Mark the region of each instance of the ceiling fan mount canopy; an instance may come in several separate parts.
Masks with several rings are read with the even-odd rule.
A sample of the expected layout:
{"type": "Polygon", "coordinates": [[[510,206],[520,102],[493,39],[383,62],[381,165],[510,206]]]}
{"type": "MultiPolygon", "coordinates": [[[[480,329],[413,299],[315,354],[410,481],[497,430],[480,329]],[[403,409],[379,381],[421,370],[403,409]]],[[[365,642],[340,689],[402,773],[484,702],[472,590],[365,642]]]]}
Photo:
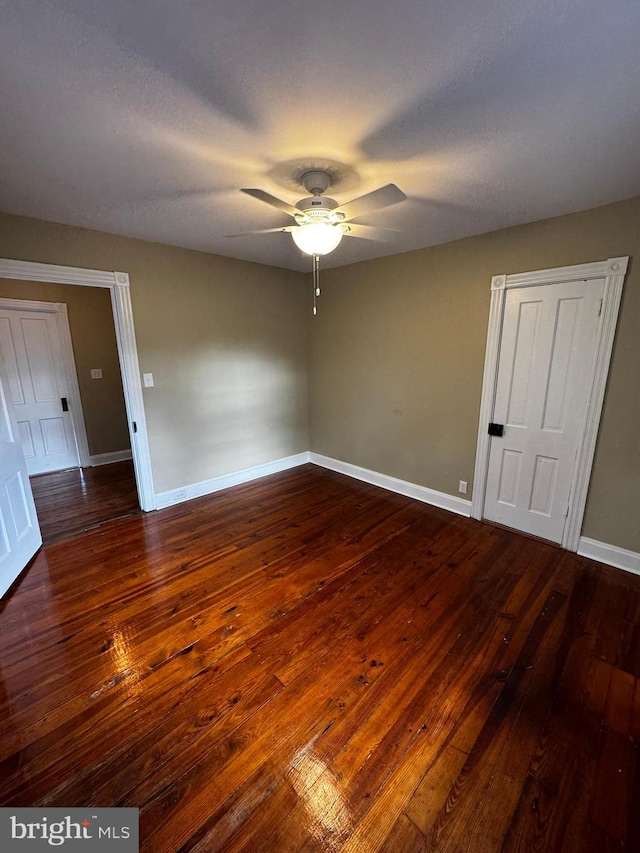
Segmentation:
{"type": "Polygon", "coordinates": [[[306,189],[307,194],[314,194],[314,189],[320,189],[322,195],[331,185],[332,191],[343,193],[356,191],[361,182],[360,176],[353,167],[343,162],[324,157],[310,157],[306,156],[278,162],[269,170],[269,178],[286,190],[300,194],[300,188],[306,189]],[[310,177],[314,173],[322,173],[320,180],[327,180],[324,176],[329,175],[329,183],[313,187],[314,180],[310,177]]]}
{"type": "Polygon", "coordinates": [[[300,181],[305,190],[313,195],[320,196],[328,189],[332,182],[332,177],[330,173],[324,170],[314,169],[306,172],[302,174],[300,181]]]}

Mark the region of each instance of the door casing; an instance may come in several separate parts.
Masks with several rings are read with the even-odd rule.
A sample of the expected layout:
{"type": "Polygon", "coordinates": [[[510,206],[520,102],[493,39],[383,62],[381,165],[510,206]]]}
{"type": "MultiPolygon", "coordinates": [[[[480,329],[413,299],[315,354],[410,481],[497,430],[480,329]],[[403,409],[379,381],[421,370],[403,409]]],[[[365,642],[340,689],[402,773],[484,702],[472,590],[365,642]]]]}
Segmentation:
{"type": "Polygon", "coordinates": [[[623,287],[629,257],[617,257],[598,262],[554,268],[510,275],[504,274],[493,276],[491,282],[491,297],[475,465],[471,516],[479,521],[483,518],[490,444],[487,430],[494,406],[506,291],[510,289],[578,280],[605,279],[601,317],[602,321],[598,333],[594,374],[588,400],[582,433],[579,442],[575,476],[572,485],[566,524],[561,545],[568,550],[577,551],[580,537],[597,436],[623,287]]]}
{"type": "Polygon", "coordinates": [[[6,259],[0,259],[0,277],[20,280],[49,282],[94,287],[104,287],[110,290],[116,337],[130,435],[133,460],[140,506],[145,511],[155,510],[154,491],[149,446],[131,301],[129,276],[126,272],[97,270],[6,259]]]}

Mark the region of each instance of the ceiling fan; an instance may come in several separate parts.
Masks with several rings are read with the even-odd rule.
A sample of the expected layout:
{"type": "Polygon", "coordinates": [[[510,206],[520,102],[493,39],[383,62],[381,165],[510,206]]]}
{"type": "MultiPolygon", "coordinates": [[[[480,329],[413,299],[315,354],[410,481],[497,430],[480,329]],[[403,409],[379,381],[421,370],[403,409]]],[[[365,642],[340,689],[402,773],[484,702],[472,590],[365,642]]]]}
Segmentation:
{"type": "MultiPolygon", "coordinates": [[[[323,195],[331,183],[331,175],[328,171],[312,169],[301,174],[300,183],[310,195],[297,202],[294,206],[260,189],[243,187],[241,191],[286,213],[295,220],[295,224],[249,232],[250,234],[284,232],[291,233],[293,240],[301,251],[313,257],[314,289],[314,315],[316,311],[315,298],[320,294],[319,281],[319,256],[332,252],[339,244],[344,236],[372,239],[381,239],[382,231],[391,231],[353,222],[353,220],[366,214],[404,201],[407,197],[395,184],[391,183],[341,205],[336,200],[323,195]]],[[[246,234],[229,235],[237,238],[246,234]]]]}

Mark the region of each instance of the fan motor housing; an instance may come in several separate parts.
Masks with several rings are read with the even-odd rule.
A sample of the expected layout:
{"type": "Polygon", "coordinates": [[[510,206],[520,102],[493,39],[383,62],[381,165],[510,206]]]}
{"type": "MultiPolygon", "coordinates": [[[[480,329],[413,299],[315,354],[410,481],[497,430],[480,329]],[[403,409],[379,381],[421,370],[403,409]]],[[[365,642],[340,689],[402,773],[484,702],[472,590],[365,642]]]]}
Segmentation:
{"type": "Polygon", "coordinates": [[[308,216],[321,218],[324,217],[331,211],[338,207],[338,202],[330,198],[322,196],[311,196],[302,199],[296,203],[296,207],[308,216]]]}

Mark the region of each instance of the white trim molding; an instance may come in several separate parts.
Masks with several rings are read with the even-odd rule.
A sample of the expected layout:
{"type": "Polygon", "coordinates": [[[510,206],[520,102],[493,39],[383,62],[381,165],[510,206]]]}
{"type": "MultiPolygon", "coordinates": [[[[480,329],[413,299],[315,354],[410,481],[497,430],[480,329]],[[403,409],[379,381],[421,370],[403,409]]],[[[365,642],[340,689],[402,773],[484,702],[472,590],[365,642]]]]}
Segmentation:
{"type": "Polygon", "coordinates": [[[130,460],[132,459],[132,453],[131,449],[125,450],[107,452],[90,456],[89,459],[89,463],[90,467],[95,467],[120,462],[130,460]]]}
{"type": "Polygon", "coordinates": [[[115,282],[115,273],[109,271],[95,270],[91,269],[30,262],[8,259],[0,259],[0,277],[23,280],[102,287],[111,288],[115,282]]]}
{"type": "Polygon", "coordinates": [[[311,463],[396,493],[449,511],[467,517],[471,516],[471,501],[406,481],[312,452],[310,456],[311,463]]]}
{"type": "Polygon", "coordinates": [[[145,512],[154,509],[154,492],[150,454],[131,301],[129,276],[126,272],[106,271],[37,263],[8,259],[0,259],[0,277],[24,280],[110,288],[117,345],[118,349],[136,480],[140,506],[145,512]]]}
{"type": "Polygon", "coordinates": [[[470,501],[338,460],[312,452],[304,452],[254,467],[160,493],[155,494],[155,508],[160,509],[210,494],[224,489],[296,467],[310,462],[319,466],[367,483],[446,510],[466,517],[470,516],[471,505],[470,501]]]}
{"type": "Polygon", "coordinates": [[[578,549],[577,553],[581,556],[618,568],[640,576],[640,553],[624,549],[585,537],[580,537],[578,549]]]}
{"type": "Polygon", "coordinates": [[[491,281],[491,297],[475,464],[471,517],[480,520],[483,516],[490,445],[487,426],[492,416],[496,393],[499,352],[506,293],[509,289],[571,281],[605,279],[603,302],[597,345],[593,380],[589,395],[585,424],[579,447],[575,473],[562,543],[563,547],[574,552],[578,550],[588,488],[618,315],[624,279],[628,264],[628,257],[618,257],[597,262],[510,275],[502,274],[493,277],[491,281]]]}
{"type": "Polygon", "coordinates": [[[299,454],[278,459],[261,465],[224,475],[204,481],[155,494],[154,499],[155,509],[160,509],[207,495],[244,483],[255,480],[308,463],[310,455],[308,451],[299,454]]]}

